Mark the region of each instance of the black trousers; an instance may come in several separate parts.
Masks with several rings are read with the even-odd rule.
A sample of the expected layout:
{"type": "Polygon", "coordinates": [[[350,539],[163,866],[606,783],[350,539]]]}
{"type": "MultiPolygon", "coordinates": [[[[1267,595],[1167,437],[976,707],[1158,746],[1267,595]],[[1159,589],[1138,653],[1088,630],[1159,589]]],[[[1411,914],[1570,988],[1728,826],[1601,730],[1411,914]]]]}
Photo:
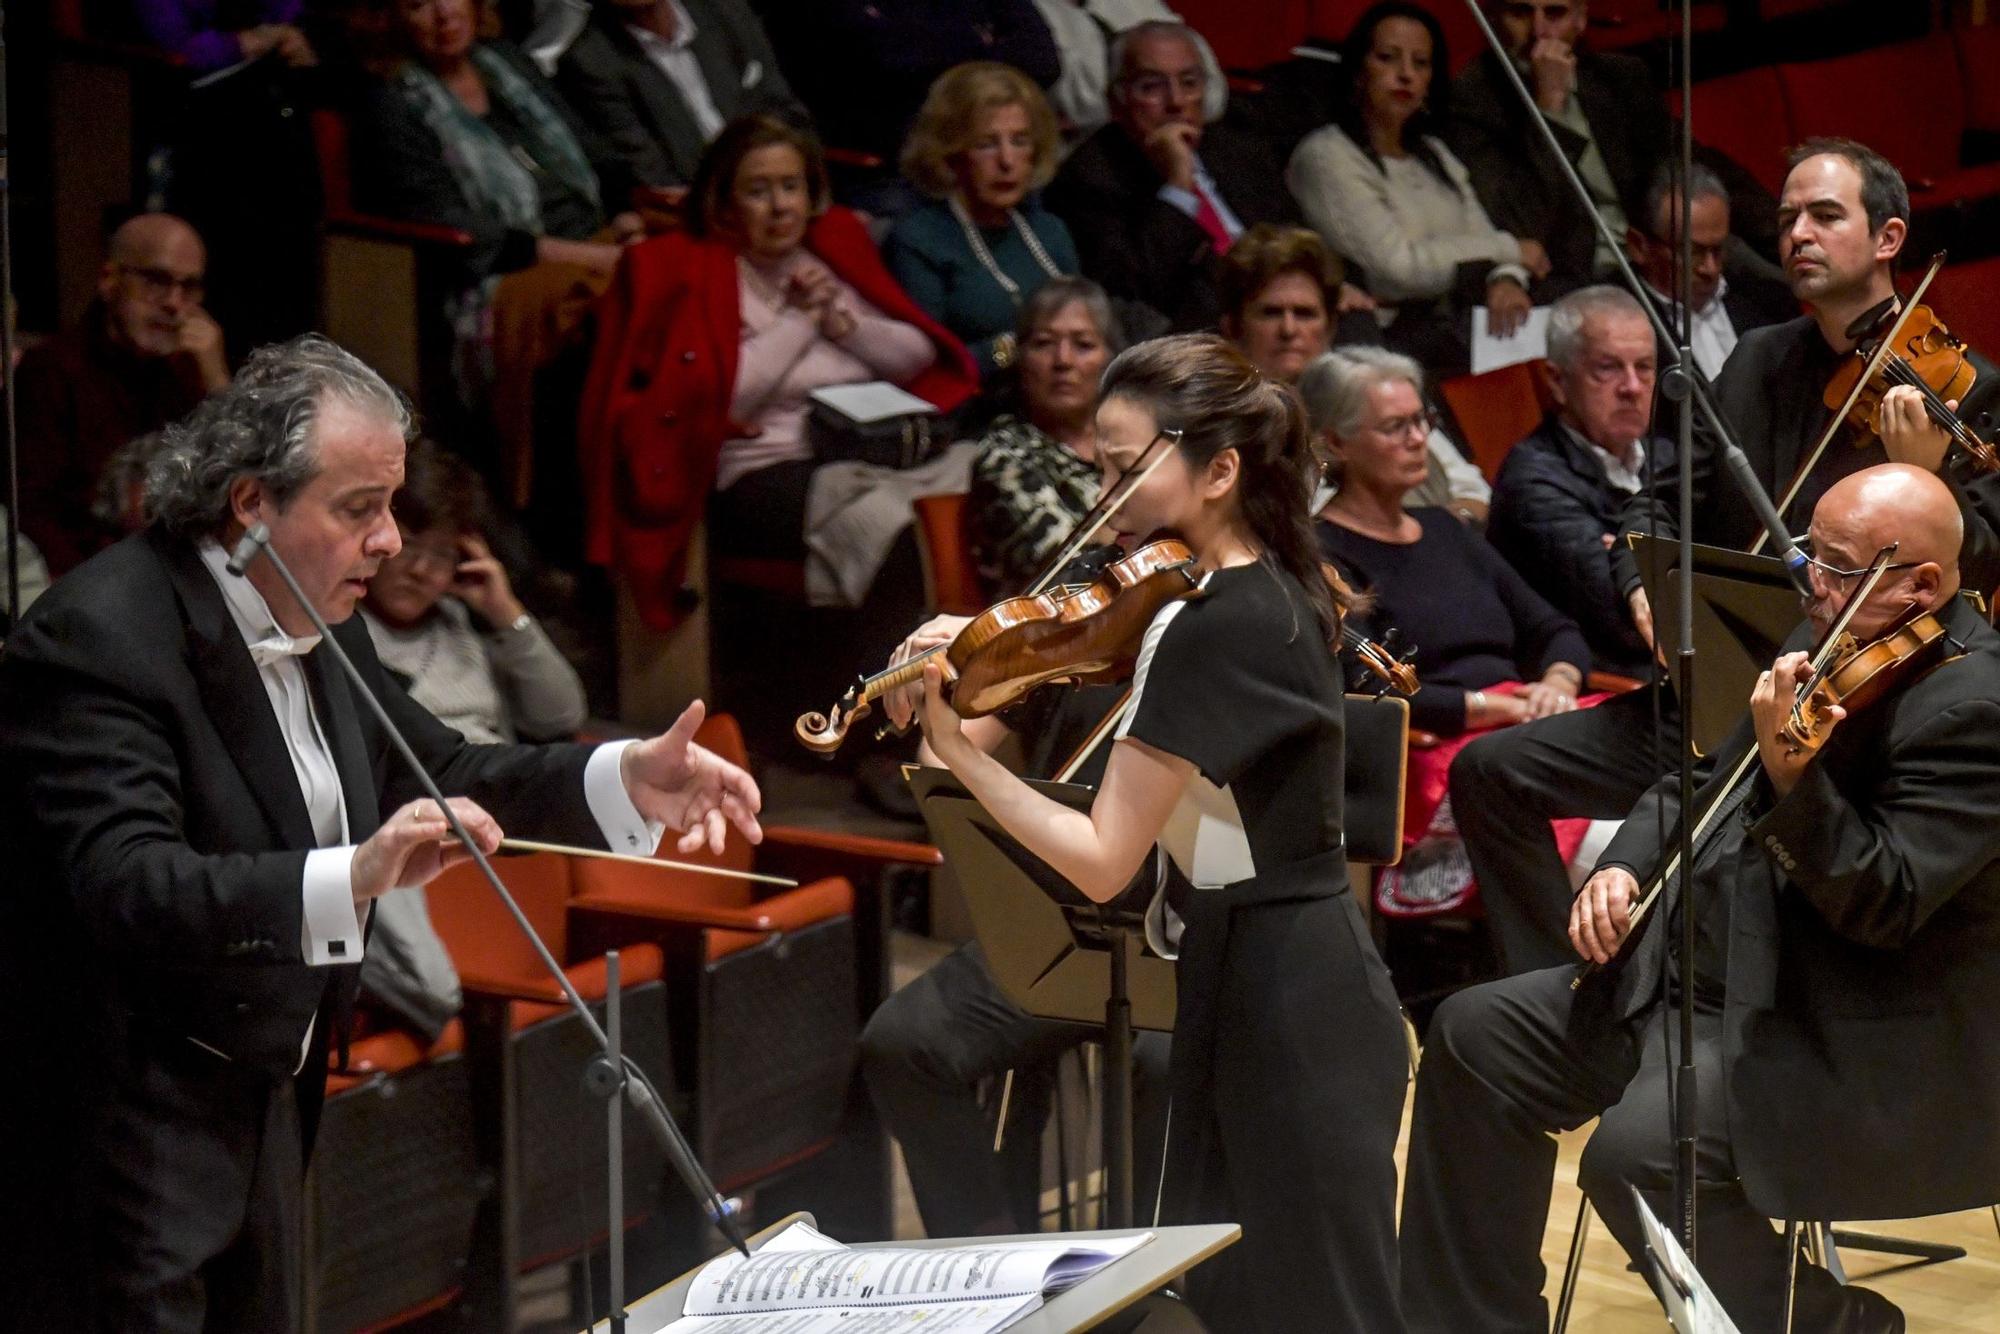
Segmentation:
{"type": "Polygon", "coordinates": [[[1642,689],[1608,699],[1597,706],[1494,731],[1470,743],[1454,758],[1449,776],[1452,811],[1466,848],[1503,971],[1510,975],[1572,962],[1577,958],[1566,933],[1573,894],[1548,821],[1561,818],[1623,819],[1675,760],[1678,732],[1678,705],[1670,690],[1659,686],[1663,744],[1653,747],[1653,689],[1642,689]]]}
{"type": "Polygon", "coordinates": [[[295,1327],[301,1286],[303,1149],[298,1084],[219,1060],[186,1043],[187,1050],[135,1054],[118,1073],[117,1094],[100,1108],[84,1171],[97,1329],[124,1334],[281,1331],[295,1327]]]}
{"type": "MultiPolygon", "coordinates": [[[[1503,1334],[1548,1329],[1541,1250],[1558,1147],[1550,1135],[1601,1118],[1580,1160],[1579,1181],[1596,1211],[1630,1256],[1644,1253],[1639,1218],[1629,1188],[1635,1186],[1660,1218],[1672,1219],[1674,1149],[1668,1124],[1670,1063],[1661,1037],[1674,1015],[1656,1010],[1640,1022],[1618,1023],[1602,1011],[1607,987],[1572,991],[1573,966],[1528,973],[1468,989],[1448,999],[1433,1018],[1417,1079],[1400,1234],[1403,1307],[1411,1334],[1503,1334]]],[[[1721,1055],[1721,1014],[1698,1014],[1695,1055],[1699,1098],[1697,1136],[1699,1265],[1703,1275],[1744,1334],[1782,1329],[1787,1257],[1779,1231],[1749,1204],[1737,1182],[1730,1144],[1721,1055]]],[[[1823,1269],[1800,1263],[1797,1330],[1835,1330],[1853,1298],[1823,1269]]]]}
{"type": "MultiPolygon", "coordinates": [[[[926,1232],[935,1237],[988,1235],[1038,1230],[1042,1130],[1051,1105],[1056,1059],[1094,1034],[1094,1029],[1032,1017],[1006,998],[993,978],[978,944],[964,945],[882,1004],[861,1035],[862,1063],[869,1090],[887,1127],[900,1143],[926,1232]],[[1015,1070],[1002,1155],[993,1153],[994,1122],[977,1097],[979,1083],[1015,1070]]],[[[1134,1221],[1151,1222],[1165,1135],[1170,1034],[1134,1033],[1134,1221]]]]}

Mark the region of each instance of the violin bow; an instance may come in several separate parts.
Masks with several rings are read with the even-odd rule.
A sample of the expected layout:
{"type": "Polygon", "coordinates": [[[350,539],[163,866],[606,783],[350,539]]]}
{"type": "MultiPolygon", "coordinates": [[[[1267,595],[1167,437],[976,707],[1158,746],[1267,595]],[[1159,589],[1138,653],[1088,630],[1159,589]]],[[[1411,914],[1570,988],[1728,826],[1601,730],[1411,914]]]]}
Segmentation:
{"type": "MultiPolygon", "coordinates": [[[[1879,552],[1866,579],[1847,600],[1841,613],[1817,645],[1812,656],[1813,673],[1794,698],[1791,715],[1797,721],[1801,701],[1816,682],[1855,615],[1886,572],[1886,568],[1897,547],[1893,544],[1879,552]]],[[[1692,842],[1697,858],[1703,849],[1716,816],[1731,805],[1729,797],[1743,781],[1761,753],[1754,739],[1714,798],[1696,819],[1692,842]]],[[[1632,910],[1617,956],[1622,957],[1626,942],[1630,942],[1668,883],[1678,874],[1682,862],[1679,840],[1675,840],[1673,851],[1632,910]]],[[[1572,990],[1579,989],[1601,966],[1589,961],[1578,970],[1571,983],[1572,990]]]]}
{"type": "MultiPolygon", "coordinates": [[[[1945,251],[1934,254],[1927,272],[1907,300],[1903,300],[1892,328],[1879,342],[1845,401],[1833,416],[1818,442],[1795,473],[1776,509],[1781,518],[1788,511],[1834,437],[1845,423],[1848,415],[1861,395],[1887,360],[1894,355],[1896,340],[1945,262],[1945,251]]],[[[1760,555],[1769,536],[1767,532],[1760,534],[1749,549],[1749,554],[1760,555]]]]}

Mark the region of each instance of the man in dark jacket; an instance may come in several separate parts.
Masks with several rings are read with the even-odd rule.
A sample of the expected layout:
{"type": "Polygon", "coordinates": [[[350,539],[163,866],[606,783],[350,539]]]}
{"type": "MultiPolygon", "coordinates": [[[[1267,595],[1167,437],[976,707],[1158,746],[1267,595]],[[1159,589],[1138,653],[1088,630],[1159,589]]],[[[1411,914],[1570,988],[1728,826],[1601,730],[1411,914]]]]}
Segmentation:
{"type": "Polygon", "coordinates": [[[1548,346],[1557,410],[1508,452],[1495,485],[1487,536],[1539,593],[1578,623],[1590,645],[1593,665],[1629,676],[1650,676],[1652,649],[1637,631],[1615,577],[1611,549],[1626,505],[1656,477],[1672,482],[1673,445],[1650,434],[1657,357],[1654,331],[1638,301],[1624,289],[1600,285],[1578,290],[1556,302],[1549,315],[1548,346]]]}
{"type": "Polygon", "coordinates": [[[679,846],[721,845],[726,818],[757,839],[757,790],[746,774],[691,743],[698,704],[663,736],[604,746],[473,746],[413,703],[377,661],[367,629],[350,615],[377,567],[401,545],[389,500],[401,482],[409,412],[378,375],[324,339],[311,336],[259,350],[234,382],[173,431],[149,478],[154,524],[81,565],[32,607],[0,656],[0,833],[13,877],[0,901],[0,1063],[10,1073],[0,1100],[0,1174],[33,1205],[8,1210],[0,1270],[12,1317],[24,1327],[280,1332],[298,1312],[301,1187],[332,1051],[346,1041],[371,901],[393,887],[423,884],[461,855],[449,832],[267,558],[230,575],[226,552],[257,523],[485,850],[496,848],[502,829],[649,856],[667,826],[691,830],[679,846]]]}
{"type": "Polygon", "coordinates": [[[747,113],[772,113],[803,123],[808,117],[783,76],[761,23],[741,0],[596,0],[590,21],[557,65],[557,82],[567,101],[596,134],[606,151],[625,161],[636,184],[670,192],[686,186],[704,149],[725,123],[747,113]]]}
{"type": "Polygon", "coordinates": [[[1295,222],[1297,214],[1276,160],[1258,142],[1202,121],[1207,72],[1192,32],[1178,23],[1148,22],[1122,33],[1113,46],[1112,121],[1084,140],[1065,162],[1047,193],[1047,204],[1070,225],[1084,272],[1117,298],[1144,303],[1160,313],[1175,332],[1212,328],[1223,313],[1216,289],[1216,262],[1244,231],[1262,222],[1295,222]]]}
{"type": "Polygon", "coordinates": [[[1461,161],[1494,224],[1516,235],[1540,238],[1549,253],[1555,289],[1584,285],[1616,264],[1530,117],[1537,113],[1547,122],[1614,237],[1622,237],[1631,220],[1640,216],[1645,186],[1670,144],[1670,124],[1658,89],[1643,63],[1629,55],[1596,53],[1579,47],[1587,22],[1586,0],[1512,0],[1494,5],[1496,25],[1536,102],[1533,112],[1520,101],[1497,54],[1486,52],[1453,82],[1446,138],[1461,161]]]}
{"type": "Polygon", "coordinates": [[[20,448],[21,529],[41,548],[55,576],[68,570],[121,535],[91,512],[101,475],[118,449],[182,416],[229,379],[221,328],[202,306],[207,258],[202,240],[187,223],[169,214],[145,214],[126,221],[112,236],[94,300],[78,325],[25,352],[17,372],[17,419],[20,448]]]}
{"type": "MultiPolygon", "coordinates": [[[[1688,883],[1678,879],[1639,922],[1633,908],[1673,841],[1679,780],[1663,779],[1635,808],[1576,901],[1569,930],[1576,957],[1612,965],[1572,991],[1577,962],[1461,991],[1434,1016],[1417,1085],[1401,1234],[1404,1311],[1413,1332],[1540,1328],[1547,1318],[1539,1256],[1556,1152],[1551,1134],[1600,1118],[1582,1159],[1579,1182],[1629,1255],[1643,1255],[1638,1207],[1671,1218],[1674,1151],[1662,1026],[1673,1021],[1654,998],[1691,984],[1697,1011],[1697,1201],[1701,1272],[1739,1328],[1764,1331],[1785,1325],[1788,1254],[1770,1220],[1902,1217],[1981,1207],[2000,1197],[2000,1047],[1986,1018],[2000,1002],[2000,640],[1958,589],[1959,504],[1944,483],[1921,469],[1889,463],[1849,476],[1827,491],[1814,513],[1811,617],[1756,685],[1746,719],[1715,756],[1697,808],[1724,801],[1688,883]],[[1810,646],[1859,588],[1862,567],[1893,542],[1897,564],[1864,600],[1849,628],[1865,640],[1928,610],[1946,630],[1927,671],[1864,710],[1836,721],[1820,749],[1795,749],[1780,736],[1810,646]],[[1665,958],[1679,912],[1697,915],[1694,958],[1665,958]]],[[[1905,1328],[1901,1313],[1880,1295],[1799,1265],[1797,1328],[1887,1333],[1905,1328]]]]}

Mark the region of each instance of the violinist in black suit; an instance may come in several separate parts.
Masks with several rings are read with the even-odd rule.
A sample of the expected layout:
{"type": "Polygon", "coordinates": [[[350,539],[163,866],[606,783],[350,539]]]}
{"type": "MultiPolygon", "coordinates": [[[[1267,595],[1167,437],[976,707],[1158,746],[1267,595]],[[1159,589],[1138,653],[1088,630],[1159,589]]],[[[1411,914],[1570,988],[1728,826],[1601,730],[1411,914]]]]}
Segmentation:
{"type": "MultiPolygon", "coordinates": [[[[1843,425],[1816,461],[1811,452],[1833,417],[1822,398],[1829,380],[1857,347],[1851,326],[1895,297],[1893,266],[1906,238],[1909,196],[1901,176],[1882,156],[1851,140],[1815,139],[1795,150],[1781,199],[1781,251],[1794,296],[1808,307],[1808,315],[1744,333],[1713,387],[1714,399],[1763,490],[1773,498],[1789,531],[1798,533],[1822,493],[1842,476],[1885,461],[1905,462],[1937,475],[1958,501],[1965,539],[1959,560],[1965,587],[1984,596],[2000,584],[2000,478],[1978,472],[1927,415],[1917,390],[1903,385],[1887,391],[1873,436],[1843,425]],[[1796,478],[1801,482],[1790,504],[1780,503],[1796,478]]],[[[1503,730],[1467,746],[1452,766],[1452,799],[1481,888],[1532,904],[1540,928],[1531,949],[1508,952],[1507,971],[1549,966],[1567,951],[1561,932],[1571,891],[1546,820],[1571,817],[1618,819],[1659,776],[1663,766],[1653,758],[1651,701],[1636,692],[1592,709],[1503,730]],[[1465,821],[1471,807],[1506,813],[1502,819],[1465,821]]],[[[1698,422],[1693,449],[1695,542],[1745,550],[1764,533],[1751,503],[1722,467],[1712,435],[1698,422]]],[[[1655,515],[1642,493],[1629,501],[1612,548],[1614,580],[1643,642],[1653,643],[1653,615],[1625,534],[1651,531],[1667,541],[1679,537],[1678,507],[1668,502],[1655,515]]],[[[1956,412],[1983,435],[1992,434],[1992,406],[2000,400],[2000,371],[1974,353],[1978,378],[1956,412]]],[[[1662,695],[1667,737],[1678,725],[1672,695],[1662,695]]]]}
{"type": "Polygon", "coordinates": [[[721,845],[726,820],[757,838],[758,791],[746,774],[689,742],[700,706],[658,738],[603,746],[472,746],[412,703],[378,662],[354,608],[375,568],[401,546],[391,500],[401,481],[410,416],[393,389],[349,353],[311,335],[259,351],[233,382],[172,431],[147,484],[154,524],[74,570],[25,617],[0,660],[0,842],[9,852],[9,883],[0,898],[0,1004],[6,1008],[0,1168],[16,1199],[6,1212],[23,1233],[0,1247],[10,1314],[37,1328],[269,1331],[291,1327],[299,1289],[300,1188],[332,1051],[344,1047],[371,900],[393,887],[422,884],[460,856],[439,810],[425,798],[267,560],[231,576],[225,551],[258,521],[486,851],[497,847],[503,825],[528,835],[650,854],[666,826],[686,830],[680,846],[721,845]]]}
{"type": "MultiPolygon", "coordinates": [[[[1557,1148],[1549,1134],[1601,1118],[1580,1163],[1580,1183],[1618,1240],[1636,1259],[1643,1243],[1628,1184],[1671,1219],[1673,1145],[1661,1024],[1675,1022],[1654,1000],[1691,984],[1697,1009],[1699,1258],[1704,1275],[1740,1329],[1761,1332],[1783,1327],[1787,1253],[1770,1220],[1902,1217],[1980,1207],[2000,1198],[2000,1043],[1991,1024],[2000,984],[2000,639],[1958,589],[1959,504],[1938,477],[1910,465],[1884,464],[1843,478],[1820,499],[1811,527],[1811,619],[1755,686],[1745,721],[1712,759],[1697,807],[1725,799],[1684,896],[1674,889],[1633,929],[1633,905],[1667,849],[1676,847],[1678,778],[1665,779],[1642,798],[1574,903],[1568,931],[1576,957],[1612,965],[1572,991],[1576,962],[1461,991],[1436,1013],[1419,1071],[1401,1230],[1404,1308],[1413,1332],[1545,1328],[1540,1251],[1557,1148]],[[1935,654],[1885,698],[1850,716],[1836,712],[1822,748],[1795,750],[1780,737],[1810,646],[1862,587],[1861,570],[1893,543],[1891,563],[1848,627],[1864,643],[1928,613],[1942,624],[1935,654]],[[1683,911],[1694,912],[1697,943],[1692,963],[1665,958],[1683,911]],[[1755,749],[1744,782],[1728,776],[1755,749]]],[[[1900,1332],[1903,1316],[1884,1297],[1801,1265],[1797,1329],[1900,1332]]]]}
{"type": "Polygon", "coordinates": [[[1175,332],[1211,329],[1224,313],[1217,289],[1217,261],[1245,231],[1261,222],[1296,222],[1297,212],[1276,159],[1254,139],[1203,121],[1203,99],[1209,76],[1199,43],[1184,25],[1153,20],[1120,34],[1112,46],[1111,121],[1084,140],[1068,157],[1045,195],[1049,208],[1064,219],[1076,241],[1082,270],[1115,297],[1152,306],[1175,332]]]}

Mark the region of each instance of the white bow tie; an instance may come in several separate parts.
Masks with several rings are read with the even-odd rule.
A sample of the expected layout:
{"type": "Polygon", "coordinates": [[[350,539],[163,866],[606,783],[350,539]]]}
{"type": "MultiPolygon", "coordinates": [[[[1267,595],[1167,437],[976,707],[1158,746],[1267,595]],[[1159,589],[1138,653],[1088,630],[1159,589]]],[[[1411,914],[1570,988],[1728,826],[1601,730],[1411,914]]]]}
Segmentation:
{"type": "Polygon", "coordinates": [[[301,657],[314,649],[321,640],[317,634],[296,639],[282,630],[274,628],[271,634],[265,638],[247,644],[254,663],[261,669],[289,657],[301,657]]]}

